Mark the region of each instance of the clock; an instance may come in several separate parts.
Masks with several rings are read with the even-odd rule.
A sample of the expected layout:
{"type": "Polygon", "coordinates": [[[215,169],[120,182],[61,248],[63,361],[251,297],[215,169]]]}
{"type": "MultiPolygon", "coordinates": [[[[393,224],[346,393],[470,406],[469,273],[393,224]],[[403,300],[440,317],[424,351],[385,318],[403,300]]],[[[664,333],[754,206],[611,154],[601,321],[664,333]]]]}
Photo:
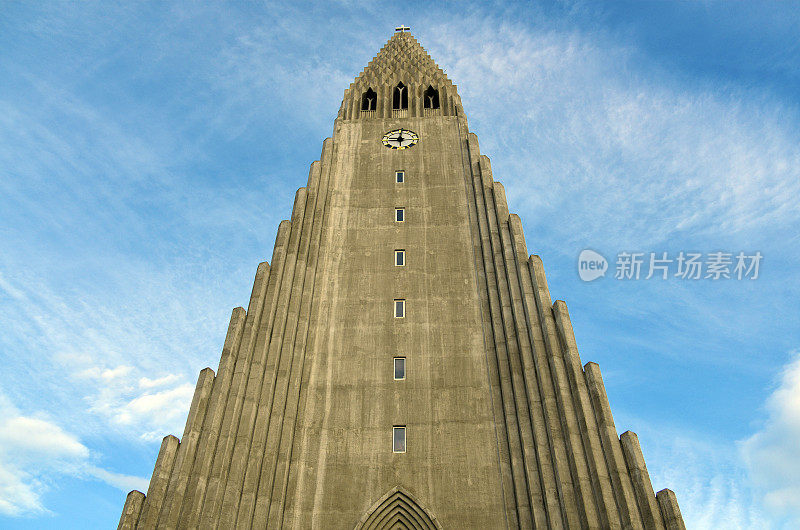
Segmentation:
{"type": "Polygon", "coordinates": [[[415,146],[419,140],[418,135],[412,131],[403,129],[398,129],[386,133],[383,137],[382,141],[385,146],[391,149],[406,149],[415,146]]]}

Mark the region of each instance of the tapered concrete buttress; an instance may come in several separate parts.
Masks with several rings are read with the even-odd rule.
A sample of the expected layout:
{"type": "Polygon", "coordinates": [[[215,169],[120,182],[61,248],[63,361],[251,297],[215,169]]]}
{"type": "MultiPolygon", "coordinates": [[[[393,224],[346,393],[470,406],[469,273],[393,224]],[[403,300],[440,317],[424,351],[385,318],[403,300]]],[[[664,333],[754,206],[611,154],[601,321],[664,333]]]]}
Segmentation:
{"type": "Polygon", "coordinates": [[[659,529],[664,528],[661,514],[644,460],[637,435],[631,431],[627,431],[620,436],[620,440],[625,460],[627,464],[633,487],[645,528],[652,528],[659,529]]]}
{"type": "Polygon", "coordinates": [[[264,442],[262,435],[265,428],[262,416],[264,412],[261,407],[266,383],[271,377],[274,361],[270,354],[271,338],[275,332],[276,316],[281,309],[278,299],[283,291],[282,287],[286,274],[291,274],[295,263],[291,262],[292,253],[288,254],[289,260],[288,265],[285,251],[281,257],[279,269],[273,269],[277,272],[271,276],[266,295],[270,310],[261,320],[254,359],[258,359],[258,369],[251,369],[251,380],[249,384],[249,398],[248,405],[258,407],[249,413],[245,425],[247,430],[243,430],[240,448],[247,464],[244,470],[244,481],[239,481],[229,478],[229,484],[239,485],[239,489],[233,488],[228,489],[228,495],[234,494],[225,511],[224,524],[232,525],[242,512],[252,512],[255,493],[258,456],[263,453],[264,442]],[[238,506],[234,506],[238,496],[238,506]],[[253,459],[248,455],[257,455],[253,459]],[[243,443],[249,439],[249,444],[243,443]]]}
{"type": "MultiPolygon", "coordinates": [[[[246,477],[248,488],[257,487],[257,483],[264,458],[268,456],[268,449],[269,437],[271,408],[277,393],[279,399],[287,355],[284,346],[287,334],[291,333],[293,319],[292,306],[299,294],[294,288],[301,270],[304,271],[304,250],[307,243],[302,236],[309,219],[313,214],[313,203],[316,190],[307,186],[301,214],[299,202],[293,215],[293,228],[290,238],[290,244],[276,302],[276,311],[269,339],[264,377],[259,388],[254,389],[252,398],[258,405],[255,421],[255,447],[251,447],[250,452],[254,457],[248,459],[248,473],[246,477]]],[[[243,525],[247,525],[257,502],[257,489],[248,490],[248,495],[245,503],[241,505],[239,510],[226,515],[244,517],[243,525]]],[[[315,173],[313,167],[311,173],[315,173]]]]}
{"type": "MultiPolygon", "coordinates": [[[[512,346],[508,352],[512,361],[512,373],[521,374],[521,385],[522,409],[534,432],[536,460],[526,457],[526,464],[530,465],[529,476],[536,476],[536,463],[551,459],[555,475],[552,479],[548,476],[543,477],[543,485],[549,502],[548,511],[550,527],[573,526],[580,524],[572,490],[572,480],[567,469],[561,427],[558,421],[549,369],[546,363],[541,334],[537,321],[526,318],[521,292],[521,284],[524,280],[517,270],[518,265],[508,230],[508,209],[503,186],[498,182],[493,183],[493,200],[490,204],[489,209],[494,220],[498,236],[499,269],[503,271],[498,277],[502,279],[500,290],[504,307],[503,320],[507,322],[509,342],[512,346]],[[540,424],[535,420],[540,416],[545,421],[540,424]],[[561,518],[555,516],[560,510],[561,518]],[[505,296],[510,300],[506,305],[505,296]]],[[[528,305],[532,304],[532,298],[527,298],[528,305]]]]}
{"type": "Polygon", "coordinates": [[[179,439],[171,434],[163,438],[154,469],[136,528],[152,528],[156,526],[172,471],[179,444],[179,439]]]}
{"type": "MultiPolygon", "coordinates": [[[[596,499],[599,507],[601,526],[614,529],[622,527],[612,486],[588,389],[566,304],[562,301],[555,301],[553,308],[560,341],[563,347],[569,382],[578,415],[579,426],[586,450],[586,455],[596,499]]],[[[532,256],[531,260],[541,261],[538,256],[532,256]]]]}
{"type": "Polygon", "coordinates": [[[576,497],[581,518],[581,526],[592,528],[601,526],[596,507],[582,439],[575,408],[574,395],[567,376],[567,370],[561,345],[557,337],[550,296],[543,265],[537,256],[528,257],[522,233],[521,221],[517,215],[511,215],[509,222],[516,239],[520,241],[518,256],[520,260],[525,260],[529,273],[529,278],[523,278],[524,283],[531,282],[540,326],[543,331],[544,344],[547,351],[560,416],[565,435],[566,452],[570,471],[573,478],[576,497]]]}
{"type": "MultiPolygon", "coordinates": [[[[246,464],[246,458],[233,458],[246,450],[249,440],[249,426],[254,420],[254,403],[257,398],[257,388],[248,385],[252,382],[250,376],[261,369],[260,363],[254,360],[254,354],[257,350],[257,334],[265,312],[270,310],[265,305],[269,283],[267,276],[258,272],[248,309],[246,322],[239,348],[231,389],[209,483],[201,516],[201,525],[207,527],[217,527],[222,516],[224,495],[231,476],[236,478],[237,482],[231,481],[235,488],[246,464]]],[[[293,265],[299,238],[298,227],[302,224],[307,193],[306,188],[300,188],[296,194],[285,257],[285,261],[293,265]]],[[[231,518],[235,519],[237,505],[229,504],[225,509],[225,519],[228,524],[231,518]]]]}
{"type": "Polygon", "coordinates": [[[593,363],[582,366],[566,305],[552,300],[539,256],[529,256],[520,218],[510,213],[503,186],[494,180],[489,158],[480,153],[477,136],[470,132],[457,88],[403,26],[345,91],[331,138],[324,140],[319,160],[311,164],[306,185],[297,191],[289,221],[280,222],[271,261],[258,266],[247,310],[234,308],[216,376],[209,368],[201,371],[181,442],[169,436],[162,445],[147,496],[132,491],[126,502],[119,528],[317,528],[548,528],[657,528],[683,524],[673,494],[654,496],[638,442],[631,432],[618,437],[599,370],[593,363]]]}
{"type": "Polygon", "coordinates": [[[225,405],[228,397],[235,359],[236,348],[241,338],[247,311],[240,307],[233,309],[223,347],[220,361],[206,413],[195,457],[186,491],[181,502],[177,498],[169,508],[168,525],[177,524],[177,528],[190,528],[195,525],[199,515],[217,440],[224,413],[225,405]]]}
{"type": "Polygon", "coordinates": [[[585,375],[589,388],[603,448],[610,470],[611,480],[614,487],[621,518],[624,526],[635,528],[642,528],[642,522],[620,444],[617,434],[599,367],[596,363],[589,362],[584,367],[585,375]]]}
{"type": "Polygon", "coordinates": [[[134,530],[138,521],[145,498],[145,494],[137,490],[133,490],[127,495],[120,520],[118,526],[118,530],[134,530]]]}
{"type": "Polygon", "coordinates": [[[271,499],[268,511],[268,526],[279,527],[284,526],[284,512],[291,465],[291,456],[300,404],[300,383],[304,370],[309,329],[311,308],[317,289],[317,280],[319,269],[319,253],[326,248],[321,236],[329,199],[331,164],[333,157],[334,141],[329,138],[324,142],[321,160],[321,170],[313,176],[319,181],[313,219],[307,236],[310,241],[309,247],[306,251],[306,264],[301,303],[299,310],[293,348],[296,353],[289,371],[289,380],[283,414],[281,418],[281,430],[274,450],[278,457],[277,462],[269,469],[274,469],[271,481],[272,487],[269,491],[269,475],[264,473],[262,464],[262,478],[259,488],[271,499]]]}
{"type": "MultiPolygon", "coordinates": [[[[522,358],[519,341],[525,337],[518,337],[516,331],[509,283],[501,243],[495,204],[495,193],[500,184],[494,181],[491,187],[483,186],[483,199],[487,214],[489,248],[494,274],[497,308],[494,313],[497,322],[495,334],[502,342],[504,351],[502,356],[503,368],[508,374],[510,399],[513,399],[513,409],[521,442],[520,455],[520,467],[524,474],[526,482],[521,491],[525,495],[518,498],[518,504],[523,508],[530,503],[530,496],[540,488],[539,477],[535,467],[537,461],[530,409],[531,403],[535,403],[535,399],[529,399],[537,394],[536,385],[532,379],[527,379],[522,369],[522,358]]],[[[482,174],[491,174],[487,158],[480,158],[479,166],[482,174]]]]}
{"type": "Polygon", "coordinates": [[[675,493],[671,490],[665,488],[657,493],[656,496],[666,529],[669,530],[686,530],[682,517],[675,493]]]}
{"type": "Polygon", "coordinates": [[[299,217],[299,203],[292,216],[298,216],[296,227],[298,248],[290,253],[290,260],[286,262],[279,282],[269,296],[275,300],[272,311],[264,321],[256,344],[259,369],[253,372],[248,388],[248,402],[251,406],[246,422],[240,423],[241,452],[239,456],[242,463],[240,474],[230,477],[221,524],[225,526],[246,525],[251,519],[254,508],[259,472],[263,462],[267,437],[271,403],[276,391],[276,372],[280,367],[280,361],[275,352],[282,352],[284,335],[292,331],[291,315],[283,319],[281,314],[286,308],[284,301],[298,296],[294,288],[296,277],[304,272],[305,255],[308,245],[308,238],[303,236],[307,231],[307,225],[313,217],[313,211],[318,189],[320,162],[314,162],[309,169],[308,184],[305,189],[302,222],[299,217]]]}
{"type": "Polygon", "coordinates": [[[213,526],[218,517],[225,486],[230,468],[232,455],[243,404],[248,375],[250,371],[255,330],[261,317],[266,288],[268,283],[269,267],[258,266],[243,329],[236,350],[236,357],[227,400],[209,474],[207,485],[201,504],[200,521],[202,526],[213,526]]]}
{"type": "MultiPolygon", "coordinates": [[[[199,374],[185,429],[179,445],[169,482],[165,493],[165,497],[158,520],[162,526],[176,526],[176,520],[170,521],[171,507],[179,503],[184,494],[189,479],[189,475],[194,461],[197,445],[212,389],[215,375],[211,368],[205,368],[199,374]]],[[[171,513],[177,514],[177,509],[171,513]]]]}
{"type": "Polygon", "coordinates": [[[246,475],[252,471],[251,455],[254,450],[259,451],[258,426],[257,416],[261,412],[260,401],[262,397],[264,381],[267,376],[269,363],[268,356],[269,338],[273,332],[275,316],[280,310],[277,300],[286,270],[286,263],[283,259],[281,270],[271,275],[265,289],[265,301],[262,305],[262,313],[254,329],[255,338],[242,411],[239,422],[234,451],[227,478],[219,524],[224,527],[233,527],[236,523],[238,511],[248,504],[244,487],[251,482],[246,480],[246,475]]]}
{"type": "MultiPolygon", "coordinates": [[[[308,277],[308,259],[312,227],[315,221],[317,204],[320,194],[320,175],[322,164],[315,161],[309,176],[309,192],[304,219],[300,236],[301,244],[298,251],[294,272],[289,289],[290,297],[286,299],[286,319],[283,326],[282,334],[275,343],[277,357],[269,390],[262,398],[261,409],[264,413],[265,436],[266,449],[260,459],[258,482],[252,519],[252,524],[257,527],[265,526],[269,515],[269,502],[272,498],[274,480],[279,458],[287,453],[279,451],[287,404],[292,381],[297,379],[296,370],[298,358],[302,356],[302,347],[297,346],[298,328],[302,323],[301,312],[303,301],[308,299],[312,287],[306,281],[308,277]]],[[[322,160],[326,160],[325,151],[330,150],[324,147],[322,160]]],[[[326,145],[330,146],[330,141],[326,141],[326,145]]]]}
{"type": "MultiPolygon", "coordinates": [[[[504,416],[503,397],[491,323],[488,318],[482,318],[485,358],[491,391],[490,399],[495,426],[495,435],[501,476],[502,492],[506,515],[507,528],[519,527],[519,521],[513,475],[510,459],[509,435],[505,421],[496,421],[504,416]]],[[[490,304],[487,280],[487,264],[484,258],[484,246],[486,242],[482,236],[486,231],[486,220],[485,211],[478,209],[478,192],[482,187],[481,171],[471,172],[465,168],[471,168],[470,160],[476,160],[480,155],[476,136],[471,134],[461,141],[468,148],[462,150],[462,164],[465,169],[465,182],[468,200],[470,223],[472,227],[473,248],[477,285],[480,296],[481,314],[486,315],[490,314],[490,304]]],[[[547,522],[540,484],[534,484],[535,488],[530,492],[531,508],[540,521],[547,522]]]]}
{"type": "MultiPolygon", "coordinates": [[[[500,400],[503,406],[503,416],[508,439],[510,466],[512,473],[518,522],[521,527],[531,527],[535,517],[537,527],[547,524],[547,511],[544,506],[541,490],[534,481],[538,478],[536,474],[527,474],[523,464],[526,460],[523,452],[524,426],[520,426],[518,416],[509,360],[507,344],[502,322],[495,257],[491,234],[489,209],[486,194],[491,192],[492,179],[488,161],[481,158],[478,150],[477,137],[473,134],[469,134],[469,151],[472,164],[474,191],[474,200],[477,204],[478,220],[482,245],[481,252],[483,259],[489,310],[486,319],[490,325],[494,354],[491,364],[497,367],[500,390],[500,400]]],[[[533,462],[532,456],[526,461],[533,462]]]]}

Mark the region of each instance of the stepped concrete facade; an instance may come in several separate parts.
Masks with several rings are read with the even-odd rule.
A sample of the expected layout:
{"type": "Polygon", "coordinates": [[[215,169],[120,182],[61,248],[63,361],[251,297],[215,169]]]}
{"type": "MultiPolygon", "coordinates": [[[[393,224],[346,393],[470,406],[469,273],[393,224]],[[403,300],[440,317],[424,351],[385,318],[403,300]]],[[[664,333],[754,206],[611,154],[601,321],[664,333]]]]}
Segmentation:
{"type": "Polygon", "coordinates": [[[291,219],[280,223],[271,262],[258,265],[248,307],[233,309],[217,372],[201,370],[182,439],[169,435],[163,440],[146,496],[137,490],[128,495],[118,528],[468,529],[535,528],[684,528],[674,492],[666,489],[654,494],[636,434],[628,431],[618,437],[598,365],[581,364],[566,303],[551,300],[541,258],[528,254],[519,217],[509,213],[502,185],[493,179],[490,163],[470,130],[455,86],[407,31],[400,29],[346,91],[331,137],[323,142],[321,158],[311,165],[307,186],[296,191],[291,219]]]}

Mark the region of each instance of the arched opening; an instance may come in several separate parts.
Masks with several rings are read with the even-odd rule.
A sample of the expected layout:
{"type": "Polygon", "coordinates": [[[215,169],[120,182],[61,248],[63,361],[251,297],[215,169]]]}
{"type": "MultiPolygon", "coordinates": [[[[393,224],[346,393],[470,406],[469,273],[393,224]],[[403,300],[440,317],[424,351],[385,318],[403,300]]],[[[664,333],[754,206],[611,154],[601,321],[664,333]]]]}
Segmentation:
{"type": "Polygon", "coordinates": [[[429,85],[429,87],[425,91],[423,95],[423,104],[424,108],[429,109],[436,109],[440,108],[439,97],[438,91],[429,85]]]}
{"type": "Polygon", "coordinates": [[[393,101],[392,108],[395,110],[408,109],[408,91],[406,86],[400,81],[393,91],[393,101]]]}
{"type": "Polygon", "coordinates": [[[405,528],[410,529],[441,530],[441,526],[433,515],[426,509],[408,492],[397,486],[391,490],[375,503],[362,518],[356,526],[356,530],[368,530],[405,528]]]}
{"type": "Polygon", "coordinates": [[[371,87],[362,95],[361,106],[361,111],[372,111],[376,110],[377,95],[375,91],[371,87]]]}

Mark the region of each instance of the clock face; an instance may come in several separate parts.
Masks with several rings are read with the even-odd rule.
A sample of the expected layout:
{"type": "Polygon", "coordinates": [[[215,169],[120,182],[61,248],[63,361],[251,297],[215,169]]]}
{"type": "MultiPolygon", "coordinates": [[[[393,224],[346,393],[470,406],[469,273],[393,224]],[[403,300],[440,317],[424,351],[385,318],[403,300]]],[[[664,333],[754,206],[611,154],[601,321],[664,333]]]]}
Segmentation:
{"type": "Polygon", "coordinates": [[[398,129],[386,133],[383,137],[382,141],[385,146],[391,149],[406,149],[415,145],[419,140],[418,135],[412,131],[403,129],[398,129]]]}

